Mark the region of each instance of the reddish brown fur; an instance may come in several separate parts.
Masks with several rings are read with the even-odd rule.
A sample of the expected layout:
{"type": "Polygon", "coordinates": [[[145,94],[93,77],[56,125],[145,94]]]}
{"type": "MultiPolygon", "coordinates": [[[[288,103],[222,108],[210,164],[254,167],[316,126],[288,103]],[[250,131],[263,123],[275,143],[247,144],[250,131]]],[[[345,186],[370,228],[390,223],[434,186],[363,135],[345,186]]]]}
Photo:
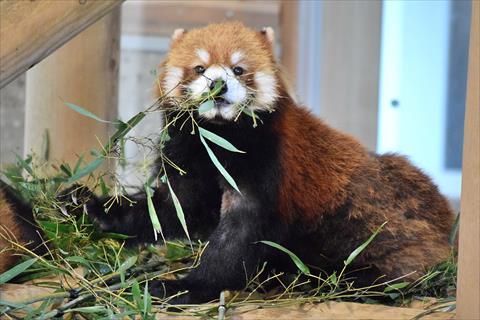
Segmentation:
{"type": "Polygon", "coordinates": [[[346,187],[350,182],[352,174],[366,159],[366,152],[360,144],[350,137],[333,130],[328,127],[320,120],[310,114],[307,110],[294,106],[287,106],[277,127],[278,133],[282,138],[280,148],[281,152],[282,170],[285,174],[284,180],[281,184],[279,210],[287,220],[292,220],[292,213],[302,212],[302,219],[310,220],[317,219],[323,214],[336,209],[338,205],[344,202],[347,196],[346,187]]]}
{"type": "Polygon", "coordinates": [[[311,244],[327,256],[339,256],[339,251],[344,251],[343,256],[348,255],[358,244],[359,240],[366,240],[386,220],[388,224],[375,240],[356,261],[357,265],[374,265],[389,277],[402,276],[413,271],[417,273],[407,276],[410,280],[418,277],[421,272],[447,258],[451,251],[448,240],[453,221],[453,214],[447,202],[428,177],[402,157],[394,155],[377,156],[369,153],[353,138],[329,127],[305,110],[292,103],[283,106],[282,116],[276,127],[281,138],[281,161],[283,176],[279,198],[279,211],[287,221],[301,221],[307,225],[318,225],[318,232],[325,234],[317,245],[311,244]],[[345,233],[344,237],[338,237],[338,232],[345,233]],[[342,216],[341,212],[348,212],[346,216],[342,216]],[[337,216],[330,220],[332,214],[337,216]]]}
{"type": "Polygon", "coordinates": [[[14,239],[21,240],[22,238],[23,231],[21,227],[17,222],[14,216],[15,214],[11,208],[4,195],[0,189],[0,273],[4,272],[14,265],[18,260],[16,256],[12,255],[12,249],[10,244],[7,239],[14,239]]]}
{"type": "Polygon", "coordinates": [[[268,70],[272,67],[273,56],[269,42],[261,33],[253,32],[238,22],[223,24],[212,24],[208,26],[209,33],[199,29],[188,31],[186,35],[181,37],[181,41],[173,41],[171,48],[170,53],[164,64],[168,66],[189,66],[193,68],[201,62],[196,54],[195,49],[201,48],[210,53],[210,62],[227,66],[231,66],[231,54],[238,50],[248,54],[245,57],[245,61],[252,70],[268,70]],[[233,35],[235,35],[235,41],[231,41],[233,35]]]}

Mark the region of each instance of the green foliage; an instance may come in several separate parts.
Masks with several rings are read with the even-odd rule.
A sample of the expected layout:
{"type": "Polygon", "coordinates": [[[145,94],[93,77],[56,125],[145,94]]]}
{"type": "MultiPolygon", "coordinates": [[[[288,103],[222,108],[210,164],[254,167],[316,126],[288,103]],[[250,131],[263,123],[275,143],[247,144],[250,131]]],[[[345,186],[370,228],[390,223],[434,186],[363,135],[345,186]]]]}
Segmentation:
{"type": "Polygon", "coordinates": [[[0,284],[6,283],[7,282],[19,275],[19,274],[23,272],[33,265],[37,260],[37,258],[32,258],[30,259],[25,261],[15,266],[9,270],[8,270],[0,275],[0,284]]]}

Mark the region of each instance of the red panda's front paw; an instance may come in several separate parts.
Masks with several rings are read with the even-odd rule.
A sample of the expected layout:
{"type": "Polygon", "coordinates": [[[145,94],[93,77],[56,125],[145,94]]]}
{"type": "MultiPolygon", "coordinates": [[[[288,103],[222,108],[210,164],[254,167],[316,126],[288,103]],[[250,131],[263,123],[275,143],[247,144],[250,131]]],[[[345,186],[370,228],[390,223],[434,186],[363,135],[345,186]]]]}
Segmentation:
{"type": "Polygon", "coordinates": [[[64,190],[57,196],[58,204],[57,204],[63,214],[68,215],[72,215],[77,216],[87,211],[88,206],[95,202],[97,198],[89,188],[78,184],[75,184],[70,187],[64,190]]]}

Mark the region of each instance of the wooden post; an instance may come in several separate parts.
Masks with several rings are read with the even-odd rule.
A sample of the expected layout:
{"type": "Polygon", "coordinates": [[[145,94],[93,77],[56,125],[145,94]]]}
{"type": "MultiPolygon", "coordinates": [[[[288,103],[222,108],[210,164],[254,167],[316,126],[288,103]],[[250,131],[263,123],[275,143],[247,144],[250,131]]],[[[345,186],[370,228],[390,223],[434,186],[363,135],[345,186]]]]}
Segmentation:
{"type": "Polygon", "coordinates": [[[25,153],[39,152],[45,131],[49,132],[49,159],[60,160],[76,163],[77,154],[85,154],[87,159],[92,148],[99,148],[99,141],[104,142],[108,136],[109,129],[107,125],[78,114],[65,106],[64,102],[70,102],[88,109],[105,120],[116,118],[117,104],[120,27],[120,8],[117,8],[73,39],[27,72],[26,88],[25,153]]]}
{"type": "Polygon", "coordinates": [[[298,30],[298,1],[284,0],[281,2],[280,15],[280,26],[282,50],[281,57],[281,63],[285,68],[287,79],[293,84],[295,84],[297,80],[298,62],[298,37],[299,39],[298,30]]]}
{"type": "Polygon", "coordinates": [[[461,212],[459,236],[458,278],[457,291],[457,319],[480,319],[480,2],[472,0],[472,10],[468,73],[467,94],[465,118],[463,160],[462,173],[461,212]]]}
{"type": "Polygon", "coordinates": [[[320,114],[327,122],[335,127],[353,135],[371,150],[375,150],[377,144],[378,96],[380,60],[381,23],[382,1],[325,1],[322,6],[321,27],[319,34],[321,41],[320,57],[321,61],[319,97],[320,101],[320,114]]]}

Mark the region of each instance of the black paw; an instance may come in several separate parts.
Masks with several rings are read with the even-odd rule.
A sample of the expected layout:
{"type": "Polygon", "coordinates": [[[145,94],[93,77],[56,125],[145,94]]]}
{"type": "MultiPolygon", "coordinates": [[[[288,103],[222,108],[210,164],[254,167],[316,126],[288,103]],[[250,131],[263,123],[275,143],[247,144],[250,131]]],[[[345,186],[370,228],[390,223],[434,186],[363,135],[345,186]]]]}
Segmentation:
{"type": "Polygon", "coordinates": [[[75,184],[70,187],[62,191],[57,197],[59,201],[59,205],[62,212],[66,215],[80,216],[82,213],[86,213],[95,223],[99,214],[104,214],[100,203],[100,209],[99,206],[99,201],[97,197],[88,187],[79,184],[75,184]]]}
{"type": "Polygon", "coordinates": [[[96,198],[92,191],[88,187],[77,184],[75,184],[70,187],[62,191],[57,197],[58,200],[64,204],[73,207],[78,207],[82,206],[87,203],[92,199],[96,198]]]}

